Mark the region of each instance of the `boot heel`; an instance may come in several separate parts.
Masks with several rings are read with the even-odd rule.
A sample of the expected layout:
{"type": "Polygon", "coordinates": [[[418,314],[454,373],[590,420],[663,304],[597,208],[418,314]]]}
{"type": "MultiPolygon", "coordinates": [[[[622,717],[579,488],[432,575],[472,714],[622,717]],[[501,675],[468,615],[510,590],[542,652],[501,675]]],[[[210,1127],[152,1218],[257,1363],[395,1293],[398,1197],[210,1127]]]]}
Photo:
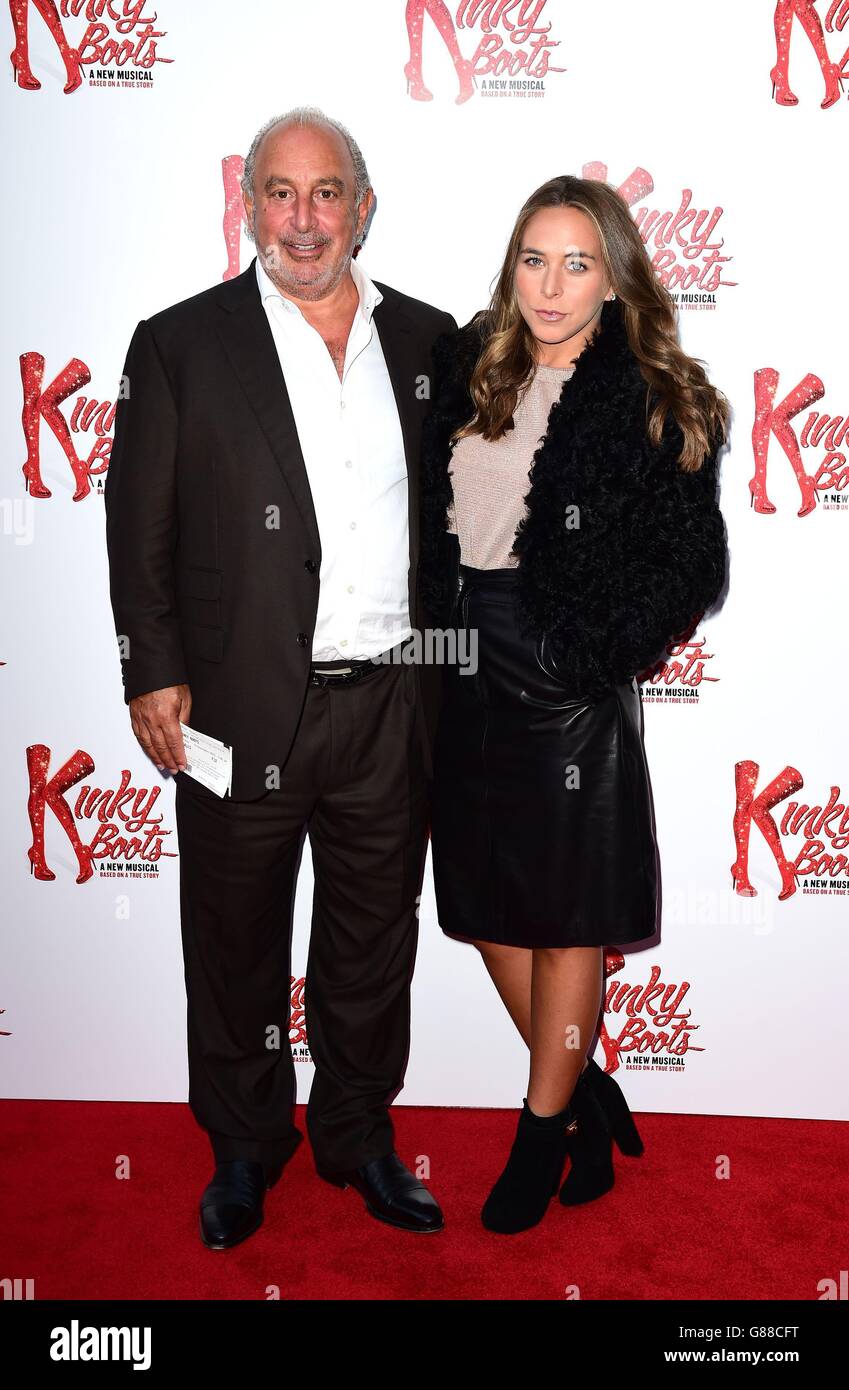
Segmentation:
{"type": "Polygon", "coordinates": [[[587,1082],[594,1093],[604,1113],[613,1138],[622,1154],[637,1157],[644,1153],[644,1145],[623,1092],[614,1078],[603,1071],[593,1059],[589,1059],[585,1074],[587,1082]]]}
{"type": "Polygon", "coordinates": [[[637,1157],[642,1155],[644,1151],[644,1145],[630,1112],[626,1109],[620,1113],[614,1112],[611,1117],[611,1131],[613,1139],[623,1155],[637,1157]]]}

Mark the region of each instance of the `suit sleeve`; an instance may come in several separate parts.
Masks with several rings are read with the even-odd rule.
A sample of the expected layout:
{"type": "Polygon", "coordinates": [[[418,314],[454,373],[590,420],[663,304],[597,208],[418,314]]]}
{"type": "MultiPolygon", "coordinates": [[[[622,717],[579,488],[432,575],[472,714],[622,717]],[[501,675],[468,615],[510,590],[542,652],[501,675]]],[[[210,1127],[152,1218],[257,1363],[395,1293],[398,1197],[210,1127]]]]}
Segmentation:
{"type": "Polygon", "coordinates": [[[669,642],[714,604],[723,587],[727,553],[726,527],[716,499],[719,445],[715,446],[695,473],[683,472],[677,462],[680,439],[673,425],[660,449],[646,445],[640,481],[623,503],[616,526],[616,559],[595,587],[592,600],[551,637],[549,649],[554,667],[566,686],[581,693],[597,693],[613,684],[626,682],[661,658],[669,642]]]}
{"type": "Polygon", "coordinates": [[[134,333],[125,360],[123,390],[117,401],[112,448],[105,486],[106,537],[111,603],[120,648],[125,704],[139,694],[188,682],[175,605],[174,554],[178,530],[176,471],[179,420],[174,396],[148,324],[141,320],[134,333]]]}

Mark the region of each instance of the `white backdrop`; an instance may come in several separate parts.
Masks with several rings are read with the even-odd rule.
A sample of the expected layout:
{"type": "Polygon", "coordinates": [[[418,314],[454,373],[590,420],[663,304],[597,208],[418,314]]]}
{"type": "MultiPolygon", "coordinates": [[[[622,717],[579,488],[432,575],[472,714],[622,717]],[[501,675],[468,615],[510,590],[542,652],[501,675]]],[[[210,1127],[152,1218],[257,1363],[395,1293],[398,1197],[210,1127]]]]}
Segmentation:
{"type": "MultiPolygon", "coordinates": [[[[732,446],[723,462],[722,501],[731,547],[730,589],[722,609],[699,626],[683,661],[642,686],[663,876],[663,920],[658,944],[611,958],[603,1042],[636,1110],[847,1118],[846,899],[845,648],[846,443],[823,432],[849,414],[846,349],[847,93],[823,111],[824,80],[815,49],[789,4],[715,0],[709,10],[675,0],[449,5],[452,30],[479,74],[473,95],[458,105],[459,78],[433,14],[424,14],[423,77],[433,100],[408,95],[403,67],[410,57],[404,1],[292,0],[156,0],[135,0],[90,21],[136,46],[137,64],[98,64],[84,47],[81,87],[67,94],[60,50],[32,4],[28,58],[41,90],[3,83],[6,284],[2,392],[2,792],[3,949],[0,982],[2,1089],[7,1097],[186,1100],[187,1082],[174,787],[136,746],[123,696],[108,590],[102,494],[115,392],[135,323],[247,266],[255,249],[239,232],[238,205],[229,197],[256,128],[296,103],[317,104],[347,124],[364,150],[378,204],[361,262],[371,276],[452,312],[461,324],[487,301],[517,209],[537,184],[564,171],[608,179],[624,191],[662,275],[685,276],[680,336],[733,402],[732,446]],[[748,870],[756,897],[733,891],[735,765],[751,763],[755,794],[790,767],[803,783],[751,823],[748,870]],[[94,875],[80,885],[72,835],[29,781],[42,745],[50,779],[76,753],[89,756],[64,798],[82,845],[97,844],[94,875]],[[514,28],[523,15],[544,32],[551,69],[524,87],[488,87],[479,47],[518,60],[536,45],[514,28]],[[797,105],[771,99],[775,13],[790,28],[789,79],[797,105]],[[46,499],[24,490],[26,390],[37,443],[46,499]],[[802,382],[802,402],[783,435],[774,415],[753,433],[773,390],[775,407],[802,382]],[[61,443],[63,417],[77,458],[90,461],[89,494],[74,501],[75,478],[61,443]],[[819,477],[817,505],[806,516],[792,463],[795,439],[805,475],[819,477]],[[774,514],[750,506],[749,481],[767,443],[765,483],[774,514]],[[31,872],[27,855],[43,812],[47,882],[31,872]],[[38,358],[44,358],[42,392],[64,372],[74,383],[54,406],[36,390],[38,358]],[[797,868],[795,892],[783,899],[775,849],[797,868]],[[152,26],[158,61],[146,68],[152,26]]],[[[472,947],[446,939],[437,926],[429,866],[422,897],[410,1064],[399,1104],[520,1106],[528,1058],[472,947]]],[[[307,849],[299,883],[292,969],[296,1006],[306,962],[312,883],[307,849]]],[[[824,0],[806,9],[821,19],[829,61],[840,63],[849,39],[841,9],[824,0]]],[[[64,32],[73,46],[90,30],[84,3],[58,3],[64,32]]],[[[301,1101],[313,1071],[292,1012],[301,1101]]]]}

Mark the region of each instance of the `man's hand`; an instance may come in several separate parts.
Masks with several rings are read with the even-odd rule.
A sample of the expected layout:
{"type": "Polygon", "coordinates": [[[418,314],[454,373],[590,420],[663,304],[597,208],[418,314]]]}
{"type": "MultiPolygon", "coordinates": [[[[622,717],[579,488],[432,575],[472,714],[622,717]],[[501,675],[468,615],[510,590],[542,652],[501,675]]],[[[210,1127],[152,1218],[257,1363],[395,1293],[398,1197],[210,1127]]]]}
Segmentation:
{"type": "Polygon", "coordinates": [[[190,688],[186,683],[141,694],[128,702],[133,731],[140,745],[161,771],[167,770],[172,773],[185,770],[187,764],[180,722],[188,724],[192,704],[190,688]]]}

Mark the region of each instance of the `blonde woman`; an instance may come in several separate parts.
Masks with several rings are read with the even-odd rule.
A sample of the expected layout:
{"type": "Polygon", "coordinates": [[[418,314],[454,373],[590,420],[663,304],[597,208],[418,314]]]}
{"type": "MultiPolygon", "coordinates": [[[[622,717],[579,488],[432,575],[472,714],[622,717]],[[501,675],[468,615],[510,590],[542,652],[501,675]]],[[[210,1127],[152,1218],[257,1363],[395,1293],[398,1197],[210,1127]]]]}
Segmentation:
{"type": "Polygon", "coordinates": [[[420,580],[430,622],[477,635],[476,670],[447,665],[435,748],[431,836],[437,910],[443,932],[474,943],[530,1054],[529,1080],[507,1164],[484,1204],[481,1219],[491,1231],[516,1232],[538,1223],[557,1189],[565,1206],[597,1197],[612,1187],[611,1132],[625,1153],[643,1149],[621,1089],[586,1056],[602,1003],[603,949],[646,940],[656,932],[656,845],[636,677],[717,598],[724,581],[726,540],[716,495],[718,455],[728,432],[729,404],[677,342],[674,302],[657,278],[629,211],[614,187],[564,174],[536,189],[519,212],[491,302],[463,328],[436,339],[432,404],[424,435],[423,529],[420,580]]]}

